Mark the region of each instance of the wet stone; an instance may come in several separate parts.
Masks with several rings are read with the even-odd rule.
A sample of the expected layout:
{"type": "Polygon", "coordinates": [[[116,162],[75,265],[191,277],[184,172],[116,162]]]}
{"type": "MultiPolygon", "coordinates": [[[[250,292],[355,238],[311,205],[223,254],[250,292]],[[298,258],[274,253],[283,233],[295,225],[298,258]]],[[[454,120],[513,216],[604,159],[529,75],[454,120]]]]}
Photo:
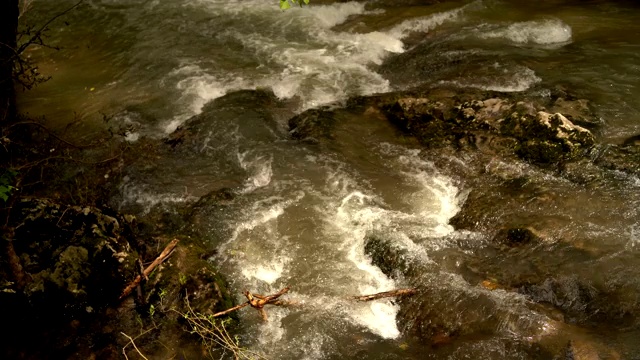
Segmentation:
{"type": "Polygon", "coordinates": [[[335,119],[332,112],[327,108],[322,108],[318,109],[312,109],[295,116],[288,121],[289,131],[289,136],[296,140],[301,140],[308,142],[315,143],[323,139],[332,139],[333,137],[332,131],[335,124],[335,119]]]}
{"type": "Polygon", "coordinates": [[[540,236],[536,232],[535,230],[529,227],[518,227],[514,228],[504,228],[499,230],[494,237],[493,240],[496,243],[508,246],[518,246],[528,244],[533,242],[537,242],[540,240],[540,236]]]}

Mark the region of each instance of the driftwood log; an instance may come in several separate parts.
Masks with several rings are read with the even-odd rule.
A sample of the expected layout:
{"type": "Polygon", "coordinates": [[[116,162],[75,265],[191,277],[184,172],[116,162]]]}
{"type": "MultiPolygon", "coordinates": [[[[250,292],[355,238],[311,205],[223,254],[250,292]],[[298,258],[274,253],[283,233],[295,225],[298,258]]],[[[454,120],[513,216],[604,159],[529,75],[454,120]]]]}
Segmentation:
{"type": "Polygon", "coordinates": [[[174,249],[179,241],[178,239],[175,239],[170,242],[156,259],[139,275],[124,289],[119,298],[119,301],[123,299],[127,296],[139,285],[143,278],[147,279],[150,273],[158,266],[168,258],[172,253],[174,249]]]}

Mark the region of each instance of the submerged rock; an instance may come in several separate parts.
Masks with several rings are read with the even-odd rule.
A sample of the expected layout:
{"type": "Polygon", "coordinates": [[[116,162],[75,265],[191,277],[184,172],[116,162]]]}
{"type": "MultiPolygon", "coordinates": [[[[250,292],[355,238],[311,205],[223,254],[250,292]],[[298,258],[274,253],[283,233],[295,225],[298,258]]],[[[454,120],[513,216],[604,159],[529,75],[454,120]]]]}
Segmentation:
{"type": "MultiPolygon", "coordinates": [[[[425,261],[392,239],[379,236],[368,236],[365,252],[385,274],[408,283],[419,290],[414,296],[398,300],[400,308],[397,318],[398,325],[405,334],[418,338],[422,343],[439,347],[446,338],[445,343],[460,346],[487,338],[504,337],[511,346],[524,346],[523,351],[533,350],[535,354],[566,354],[567,358],[590,359],[587,355],[605,352],[608,356],[610,351],[581,327],[592,327],[599,329],[598,324],[616,323],[621,330],[633,325],[636,311],[619,299],[619,293],[604,291],[577,277],[547,278],[542,274],[530,278],[532,282],[514,287],[499,280],[482,280],[475,284],[454,273],[444,271],[441,264],[425,261]],[[519,344],[517,338],[527,338],[526,344],[519,344]]],[[[504,255],[530,257],[529,252],[516,253],[508,247],[504,255]]],[[[465,255],[461,255],[456,268],[464,267],[465,255]]],[[[500,261],[499,253],[493,252],[494,261],[487,260],[493,264],[500,261]]],[[[517,271],[513,269],[502,269],[507,273],[517,271]]]]}
{"type": "Polygon", "coordinates": [[[332,131],[335,121],[333,113],[326,108],[321,108],[319,109],[312,109],[295,116],[288,121],[289,131],[289,135],[294,139],[314,143],[324,139],[329,139],[333,138],[332,131]]]}
{"type": "Polygon", "coordinates": [[[640,146],[630,145],[623,146],[613,145],[607,145],[599,148],[595,156],[594,163],[604,169],[618,171],[640,177],[640,146]]]}
{"type": "Polygon", "coordinates": [[[506,228],[500,229],[494,237],[493,241],[499,244],[510,246],[517,246],[531,243],[532,242],[540,241],[540,237],[535,230],[529,227],[524,228],[520,227],[515,228],[506,228]]]}
{"type": "MultiPolygon", "coordinates": [[[[481,285],[469,287],[461,277],[440,270],[436,264],[422,261],[409,251],[391,240],[379,237],[368,237],[364,252],[372,258],[372,263],[377,266],[387,275],[396,278],[402,278],[418,289],[418,293],[411,297],[400,300],[400,309],[397,320],[399,325],[405,333],[418,338],[422,341],[435,346],[444,338],[451,340],[458,339],[469,339],[498,334],[503,331],[501,323],[509,318],[524,317],[515,309],[504,309],[500,298],[493,296],[486,290],[481,289],[481,285]]],[[[543,336],[544,334],[537,333],[538,319],[527,323],[523,322],[519,325],[518,332],[535,336],[543,336]]]]}

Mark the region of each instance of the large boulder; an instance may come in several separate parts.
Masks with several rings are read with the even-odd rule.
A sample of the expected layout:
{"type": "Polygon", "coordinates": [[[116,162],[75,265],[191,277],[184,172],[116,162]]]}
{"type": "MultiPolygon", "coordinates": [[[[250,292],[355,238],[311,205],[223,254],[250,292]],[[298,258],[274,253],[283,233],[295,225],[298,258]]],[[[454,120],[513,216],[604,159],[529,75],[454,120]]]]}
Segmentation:
{"type": "Polygon", "coordinates": [[[500,130],[502,134],[516,138],[518,142],[515,150],[519,156],[532,162],[545,164],[550,163],[556,163],[560,161],[575,159],[583,155],[585,151],[595,144],[595,138],[589,130],[574,124],[560,113],[552,114],[539,110],[535,116],[515,112],[501,121],[500,130]]]}
{"type": "Polygon", "coordinates": [[[574,124],[566,117],[559,113],[551,114],[541,110],[541,106],[531,102],[493,97],[464,101],[454,96],[432,99],[424,97],[403,97],[381,106],[390,121],[403,130],[414,135],[427,147],[453,146],[457,148],[466,148],[470,146],[484,151],[504,155],[514,153],[521,158],[536,164],[553,164],[578,158],[595,144],[595,137],[589,130],[574,124]]]}

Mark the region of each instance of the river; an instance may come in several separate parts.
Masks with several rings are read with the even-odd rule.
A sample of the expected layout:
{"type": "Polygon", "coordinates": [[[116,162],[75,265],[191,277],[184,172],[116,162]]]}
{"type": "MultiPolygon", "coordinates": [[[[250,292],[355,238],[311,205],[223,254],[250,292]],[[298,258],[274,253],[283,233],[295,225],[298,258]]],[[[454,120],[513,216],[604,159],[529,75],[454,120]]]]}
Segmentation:
{"type": "MultiPolygon", "coordinates": [[[[601,142],[615,144],[640,132],[640,11],[633,2],[552,0],[526,3],[514,0],[446,1],[434,4],[417,1],[333,2],[312,0],[311,6],[281,11],[275,1],[159,0],[89,0],[50,28],[49,43],[63,50],[32,49],[29,53],[52,79],[20,98],[20,106],[34,116],[44,116],[52,127],[63,130],[72,119],[75,132],[86,136],[103,129],[102,114],[111,114],[127,127],[127,141],[136,142],[141,136],[160,138],[173,132],[211,101],[244,89],[270,89],[281,102],[271,114],[276,123],[264,126],[251,106],[231,98],[214,110],[210,136],[201,144],[201,159],[190,164],[160,163],[156,178],[132,175],[122,184],[118,207],[143,215],[155,207],[166,208],[192,202],[222,184],[233,187],[238,199],[209,221],[207,237],[219,247],[214,260],[238,292],[247,289],[270,294],[289,284],[291,297],[305,304],[300,308],[272,308],[266,325],[250,310],[241,315],[245,345],[273,359],[394,359],[398,358],[509,359],[546,358],[523,344],[554,336],[555,319],[529,305],[526,294],[488,289],[465,280],[460,262],[493,269],[498,277],[520,270],[508,254],[489,257],[483,249],[489,240],[480,232],[456,231],[448,222],[459,211],[471,186],[430,162],[416,145],[394,137],[385,125],[359,124],[346,116],[343,127],[327,149],[289,140],[287,119],[318,106],[342,107],[350,97],[389,92],[432,84],[510,92],[534,91],[540,96],[560,87],[589,100],[601,125],[596,132],[601,142]],[[512,314],[506,318],[490,313],[505,323],[494,334],[463,339],[443,350],[432,350],[404,333],[396,318],[400,307],[390,300],[356,304],[346,297],[384,291],[408,285],[401,277],[388,278],[364,253],[366,239],[373,234],[391,238],[424,263],[435,265],[442,293],[456,292],[469,299],[488,294],[493,305],[486,310],[512,314]],[[417,48],[423,56],[405,56],[417,48]]],[[[492,164],[528,174],[535,180],[518,206],[524,215],[554,217],[557,221],[541,251],[529,254],[545,273],[551,273],[564,287],[610,289],[624,306],[637,308],[640,291],[640,215],[637,177],[594,189],[581,187],[524,164],[492,164]],[[549,188],[555,189],[545,205],[531,205],[549,188]],[[590,256],[564,251],[567,242],[590,256]]],[[[574,330],[621,358],[640,358],[637,319],[624,326],[599,320],[574,330]]],[[[74,4],[66,0],[40,0],[28,15],[35,22],[74,4]]]]}

